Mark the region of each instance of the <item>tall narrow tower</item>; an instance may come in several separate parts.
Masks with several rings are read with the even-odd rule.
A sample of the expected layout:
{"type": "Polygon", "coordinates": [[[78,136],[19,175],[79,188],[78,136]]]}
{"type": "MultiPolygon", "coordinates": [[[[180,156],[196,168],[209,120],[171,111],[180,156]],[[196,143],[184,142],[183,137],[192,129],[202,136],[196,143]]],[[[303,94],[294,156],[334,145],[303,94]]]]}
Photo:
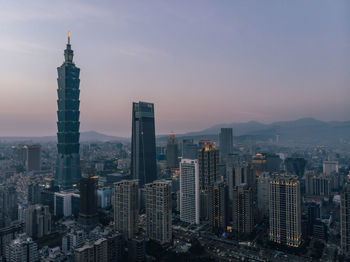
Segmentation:
{"type": "Polygon", "coordinates": [[[341,195],[340,216],[340,225],[341,245],[341,251],[344,256],[348,258],[350,257],[350,204],[350,183],[346,184],[344,189],[341,195]]]}
{"type": "Polygon", "coordinates": [[[132,112],[132,137],[131,160],[131,172],[134,179],[138,179],[141,187],[146,183],[150,183],[157,179],[156,155],[155,136],[154,109],[154,104],[150,103],[143,102],[135,103],[134,101],[132,112]]]}
{"type": "Polygon", "coordinates": [[[76,67],[73,61],[73,51],[70,44],[70,36],[68,32],[68,42],[64,53],[65,61],[61,66],[57,68],[58,74],[58,91],[57,89],[58,97],[58,109],[57,113],[58,119],[57,126],[58,130],[57,135],[57,144],[58,154],[56,166],[56,182],[60,188],[67,189],[72,188],[74,184],[78,184],[81,177],[79,146],[79,128],[80,124],[79,119],[80,112],[79,107],[80,102],[79,97],[80,92],[79,87],[80,81],[79,77],[80,69],[76,67]]]}
{"type": "Polygon", "coordinates": [[[220,161],[221,163],[226,162],[226,159],[228,155],[233,153],[233,133],[232,128],[221,128],[219,136],[220,150],[220,157],[221,155],[220,161]]]}
{"type": "Polygon", "coordinates": [[[219,150],[216,149],[215,144],[210,143],[212,142],[205,141],[202,147],[198,153],[199,175],[200,204],[200,218],[203,220],[208,220],[210,217],[210,209],[211,205],[210,200],[211,190],[215,183],[220,180],[219,163],[219,150]]]}
{"type": "Polygon", "coordinates": [[[176,139],[174,134],[170,134],[169,138],[168,139],[166,154],[166,158],[168,163],[168,167],[171,168],[177,168],[179,167],[178,154],[178,143],[176,139]]]}

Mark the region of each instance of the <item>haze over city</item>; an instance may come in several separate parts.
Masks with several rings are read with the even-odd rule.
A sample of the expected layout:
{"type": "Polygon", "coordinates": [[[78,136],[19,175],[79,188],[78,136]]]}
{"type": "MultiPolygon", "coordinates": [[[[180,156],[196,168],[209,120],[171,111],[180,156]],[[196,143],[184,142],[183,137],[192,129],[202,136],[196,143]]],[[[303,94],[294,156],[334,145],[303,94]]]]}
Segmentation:
{"type": "Polygon", "coordinates": [[[342,121],[349,120],[350,106],[348,102],[350,77],[349,28],[349,1],[219,1],[126,1],[121,2],[109,1],[0,1],[0,88],[0,136],[25,135],[31,136],[54,135],[56,131],[57,91],[57,68],[64,61],[63,52],[67,39],[67,32],[71,30],[71,43],[75,53],[74,60],[81,69],[81,131],[94,130],[113,135],[130,136],[131,124],[131,101],[146,101],[155,103],[156,130],[159,135],[172,132],[181,133],[205,129],[215,124],[237,122],[258,121],[267,123],[309,117],[329,121],[337,120],[342,121]]]}

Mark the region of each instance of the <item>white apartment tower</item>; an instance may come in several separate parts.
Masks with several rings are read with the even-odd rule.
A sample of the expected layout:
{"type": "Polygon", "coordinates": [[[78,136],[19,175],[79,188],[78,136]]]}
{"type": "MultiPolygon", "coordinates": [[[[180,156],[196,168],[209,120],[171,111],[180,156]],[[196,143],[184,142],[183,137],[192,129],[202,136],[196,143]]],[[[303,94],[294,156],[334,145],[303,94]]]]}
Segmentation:
{"type": "Polygon", "coordinates": [[[180,220],[192,224],[200,224],[200,206],[199,183],[199,171],[198,160],[188,159],[182,159],[180,165],[180,220]]]}

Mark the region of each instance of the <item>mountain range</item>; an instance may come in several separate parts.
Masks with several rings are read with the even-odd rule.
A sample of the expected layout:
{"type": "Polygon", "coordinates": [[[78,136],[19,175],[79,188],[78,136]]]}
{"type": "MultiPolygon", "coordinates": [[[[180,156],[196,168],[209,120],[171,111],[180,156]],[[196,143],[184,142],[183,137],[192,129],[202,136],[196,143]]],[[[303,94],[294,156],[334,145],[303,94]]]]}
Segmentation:
{"type": "MultiPolygon", "coordinates": [[[[311,144],[350,144],[350,121],[333,121],[327,122],[318,120],[311,118],[303,118],[293,121],[289,121],[275,122],[270,124],[266,124],[254,121],[243,123],[218,124],[200,131],[176,135],[178,139],[188,138],[192,138],[196,140],[204,139],[208,139],[216,141],[221,128],[232,128],[234,137],[241,140],[245,138],[264,141],[271,140],[275,141],[278,135],[280,143],[311,144]]],[[[81,132],[80,142],[102,142],[111,141],[130,142],[130,138],[106,135],[95,131],[90,131],[86,132],[81,132]]],[[[47,136],[43,137],[0,137],[0,141],[29,141],[33,143],[46,142],[56,142],[56,136],[47,136]]],[[[169,135],[161,135],[157,136],[157,141],[166,141],[169,135]]]]}
{"type": "MultiPolygon", "coordinates": [[[[130,141],[130,138],[106,135],[95,131],[87,131],[85,132],[81,132],[80,135],[80,142],[102,142],[113,141],[126,142],[130,141]]],[[[58,137],[54,136],[30,137],[10,136],[2,136],[4,137],[0,137],[0,141],[8,142],[15,141],[19,141],[35,143],[46,142],[56,142],[58,137]]]]}
{"type": "Polygon", "coordinates": [[[276,122],[269,124],[265,124],[253,121],[244,123],[236,123],[215,125],[209,128],[196,132],[187,133],[179,136],[192,137],[215,135],[218,135],[221,128],[229,127],[233,129],[233,134],[235,137],[248,136],[258,139],[264,140],[273,139],[278,135],[280,142],[289,143],[302,143],[304,144],[313,143],[334,144],[348,142],[350,141],[350,121],[333,121],[327,122],[318,120],[311,118],[304,118],[293,121],[286,121],[276,122]]]}

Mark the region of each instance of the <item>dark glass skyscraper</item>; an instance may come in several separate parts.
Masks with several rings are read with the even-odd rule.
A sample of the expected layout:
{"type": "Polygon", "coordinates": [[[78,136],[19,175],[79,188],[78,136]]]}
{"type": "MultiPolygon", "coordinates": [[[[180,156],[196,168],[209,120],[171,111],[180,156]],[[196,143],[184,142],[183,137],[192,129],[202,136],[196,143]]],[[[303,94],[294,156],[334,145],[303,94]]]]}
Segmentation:
{"type": "Polygon", "coordinates": [[[61,66],[57,68],[58,74],[58,91],[58,109],[57,113],[58,119],[57,125],[58,129],[57,135],[58,145],[57,143],[58,155],[56,169],[56,182],[62,189],[72,188],[74,184],[78,184],[80,180],[81,176],[79,146],[79,128],[80,124],[79,119],[80,112],[79,111],[79,96],[80,92],[79,87],[80,81],[79,77],[80,69],[76,67],[73,61],[73,51],[71,48],[69,35],[66,49],[64,52],[65,61],[61,66]]]}
{"type": "Polygon", "coordinates": [[[220,149],[221,163],[226,162],[226,159],[228,155],[233,153],[233,135],[232,128],[221,128],[219,136],[220,149]]]}
{"type": "Polygon", "coordinates": [[[177,168],[179,167],[178,152],[178,143],[176,139],[174,134],[171,134],[169,137],[167,145],[166,156],[167,161],[168,163],[168,167],[171,168],[177,168]]]}
{"type": "Polygon", "coordinates": [[[198,145],[194,143],[193,139],[183,139],[182,148],[182,158],[185,159],[197,159],[198,157],[198,145]]]}
{"type": "Polygon", "coordinates": [[[90,229],[95,227],[98,221],[97,206],[97,190],[96,192],[97,177],[87,175],[82,177],[80,181],[80,201],[79,220],[80,224],[84,227],[90,229]]]}
{"type": "Polygon", "coordinates": [[[150,103],[143,102],[135,103],[134,101],[132,112],[132,141],[131,172],[134,179],[138,179],[140,186],[142,186],[147,183],[150,183],[157,179],[156,157],[155,134],[154,111],[154,104],[150,103]]]}

